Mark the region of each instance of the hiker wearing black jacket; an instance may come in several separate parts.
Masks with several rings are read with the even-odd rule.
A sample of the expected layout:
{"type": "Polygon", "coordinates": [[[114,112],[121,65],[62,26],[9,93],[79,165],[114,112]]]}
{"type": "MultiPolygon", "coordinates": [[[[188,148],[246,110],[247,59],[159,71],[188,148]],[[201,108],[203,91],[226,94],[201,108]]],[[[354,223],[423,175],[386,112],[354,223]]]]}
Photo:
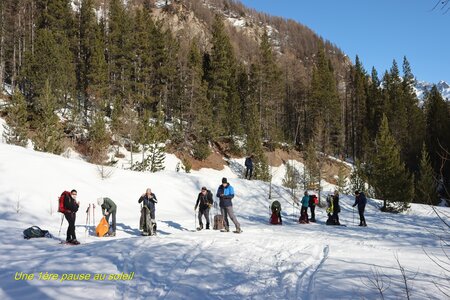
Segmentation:
{"type": "Polygon", "coordinates": [[[75,227],[76,213],[78,210],[80,202],[75,200],[77,196],[77,192],[74,188],[70,194],[65,194],[64,199],[64,206],[65,210],[64,215],[69,224],[67,231],[66,241],[69,243],[74,244],[79,244],[79,243],[76,238],[75,231],[75,227]]]}
{"type": "Polygon", "coordinates": [[[253,155],[251,155],[245,159],[245,163],[246,171],[245,178],[249,180],[251,179],[253,171],[253,155]]]}
{"type": "Polygon", "coordinates": [[[213,203],[213,197],[211,191],[206,188],[207,187],[202,187],[197,199],[196,204],[194,210],[197,210],[197,206],[199,209],[198,214],[199,226],[196,230],[201,230],[203,229],[202,216],[204,216],[206,220],[206,229],[210,229],[210,227],[209,210],[213,203]]]}
{"type": "Polygon", "coordinates": [[[336,225],[340,225],[339,218],[338,214],[340,213],[341,209],[340,210],[339,199],[339,193],[336,189],[333,196],[332,195],[333,209],[332,216],[336,225]]]}
{"type": "Polygon", "coordinates": [[[147,233],[151,234],[151,232],[146,232],[145,224],[151,225],[152,226],[153,234],[155,234],[156,230],[155,209],[155,205],[157,201],[156,195],[152,192],[150,188],[147,188],[146,193],[141,196],[138,201],[138,203],[139,203],[143,202],[143,206],[141,211],[140,224],[140,229],[147,233]]]}
{"type": "Polygon", "coordinates": [[[354,208],[357,204],[358,206],[358,210],[360,219],[360,223],[359,226],[363,226],[365,227],[367,226],[364,215],[365,208],[367,201],[365,194],[363,192],[359,192],[359,190],[356,190],[355,193],[355,202],[353,205],[354,208]]]}

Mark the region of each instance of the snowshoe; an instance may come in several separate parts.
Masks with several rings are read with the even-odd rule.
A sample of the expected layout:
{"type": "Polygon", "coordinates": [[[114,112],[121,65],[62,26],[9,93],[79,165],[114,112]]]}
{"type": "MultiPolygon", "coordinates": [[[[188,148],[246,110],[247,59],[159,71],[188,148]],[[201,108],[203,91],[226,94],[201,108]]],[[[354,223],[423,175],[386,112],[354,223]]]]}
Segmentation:
{"type": "Polygon", "coordinates": [[[75,239],[74,240],[66,241],[61,241],[60,244],[69,245],[78,245],[81,243],[75,239]]]}

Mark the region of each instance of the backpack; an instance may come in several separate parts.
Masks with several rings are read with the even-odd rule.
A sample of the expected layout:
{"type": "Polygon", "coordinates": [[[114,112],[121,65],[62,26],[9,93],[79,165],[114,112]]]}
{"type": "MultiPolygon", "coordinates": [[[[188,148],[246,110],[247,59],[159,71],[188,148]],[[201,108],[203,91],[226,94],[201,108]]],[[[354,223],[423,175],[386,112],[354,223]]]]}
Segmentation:
{"type": "Polygon", "coordinates": [[[58,211],[58,212],[63,213],[63,214],[67,212],[67,211],[64,206],[65,195],[66,196],[67,194],[70,198],[71,193],[67,191],[64,191],[59,198],[58,211]]]}
{"type": "Polygon", "coordinates": [[[279,201],[273,201],[271,205],[271,209],[272,213],[277,213],[281,212],[281,205],[279,201]]]}
{"type": "Polygon", "coordinates": [[[282,225],[282,222],[280,213],[276,212],[273,212],[270,219],[270,224],[275,225],[282,225]]]}
{"type": "Polygon", "coordinates": [[[310,195],[309,202],[309,207],[310,207],[314,206],[318,204],[318,199],[316,195],[310,195]]]}
{"type": "Polygon", "coordinates": [[[213,196],[211,191],[209,190],[207,190],[207,204],[210,206],[212,206],[214,201],[213,200],[213,196]]]}
{"type": "Polygon", "coordinates": [[[103,237],[107,232],[108,234],[109,228],[109,224],[105,217],[103,217],[100,222],[96,228],[96,235],[99,237],[103,237]]]}
{"type": "Polygon", "coordinates": [[[43,237],[50,237],[49,231],[40,229],[38,226],[33,226],[24,230],[23,233],[24,239],[36,238],[43,237]]]}

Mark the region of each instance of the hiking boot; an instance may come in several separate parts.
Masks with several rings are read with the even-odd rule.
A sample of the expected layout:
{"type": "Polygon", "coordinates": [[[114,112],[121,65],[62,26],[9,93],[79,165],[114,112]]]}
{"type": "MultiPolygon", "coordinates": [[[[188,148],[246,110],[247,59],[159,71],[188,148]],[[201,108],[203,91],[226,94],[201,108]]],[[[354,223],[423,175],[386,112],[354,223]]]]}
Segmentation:
{"type": "Polygon", "coordinates": [[[229,232],[229,228],[228,227],[224,227],[226,228],[219,230],[222,232],[229,232]]]}
{"type": "Polygon", "coordinates": [[[240,233],[243,231],[239,228],[236,228],[236,230],[232,232],[236,233],[240,233]]]}
{"type": "Polygon", "coordinates": [[[77,245],[81,243],[75,239],[72,240],[68,243],[72,244],[77,245]]]}
{"type": "Polygon", "coordinates": [[[117,233],[113,232],[108,236],[113,237],[117,236],[116,235],[116,234],[117,233]]]}
{"type": "Polygon", "coordinates": [[[199,231],[203,229],[203,224],[200,224],[198,228],[197,226],[197,231],[199,231]]]}
{"type": "Polygon", "coordinates": [[[209,230],[210,228],[210,224],[208,222],[206,225],[206,229],[209,230]]]}

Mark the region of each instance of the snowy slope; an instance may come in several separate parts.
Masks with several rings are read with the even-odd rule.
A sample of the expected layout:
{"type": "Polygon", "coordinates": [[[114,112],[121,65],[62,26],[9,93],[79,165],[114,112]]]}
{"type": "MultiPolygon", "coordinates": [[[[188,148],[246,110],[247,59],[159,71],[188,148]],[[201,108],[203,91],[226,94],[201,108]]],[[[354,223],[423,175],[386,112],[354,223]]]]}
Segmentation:
{"type": "MultiPolygon", "coordinates": [[[[168,170],[154,174],[115,169],[110,179],[100,180],[97,167],[77,159],[69,159],[0,143],[0,299],[95,299],[99,297],[107,299],[366,299],[379,298],[377,291],[368,281],[374,271],[380,271],[389,287],[384,293],[387,299],[404,298],[403,285],[394,255],[397,254],[409,277],[417,274],[411,282],[411,299],[444,299],[432,282],[440,284],[448,283],[441,271],[425,254],[426,250],[445,260],[439,241],[432,233],[441,233],[440,222],[428,206],[415,205],[410,213],[401,215],[381,214],[378,210],[378,201],[370,201],[367,210],[367,229],[353,226],[352,204],[354,200],[351,196],[342,196],[341,220],[347,227],[324,226],[326,215],[322,209],[317,209],[318,224],[300,225],[292,220],[298,218],[298,210],[293,206],[286,190],[277,184],[273,186],[273,197],[282,203],[284,226],[268,226],[268,183],[240,180],[230,167],[221,172],[206,169],[188,174],[168,170]],[[207,185],[214,193],[223,176],[228,177],[236,192],[234,203],[235,211],[244,231],[241,235],[218,232],[214,230],[195,232],[194,205],[200,186],[207,185]],[[61,219],[56,211],[57,197],[63,190],[77,188],[81,206],[77,216],[77,236],[82,244],[78,246],[63,246],[53,239],[22,240],[22,231],[32,225],[38,225],[57,236],[61,219]],[[110,196],[118,206],[118,230],[116,238],[98,238],[92,235],[93,225],[86,230],[86,208],[100,196],[110,196]],[[138,228],[139,210],[138,197],[150,186],[158,198],[156,217],[158,224],[158,235],[154,237],[140,237],[138,228]],[[117,274],[135,272],[132,280],[61,280],[62,274],[117,274]],[[37,279],[39,271],[57,274],[60,279],[46,281],[37,279]],[[14,280],[17,271],[37,276],[32,280],[14,280]]],[[[65,220],[60,238],[64,239],[67,225],[65,220]]],[[[101,216],[96,208],[96,223],[101,216]]]]}

